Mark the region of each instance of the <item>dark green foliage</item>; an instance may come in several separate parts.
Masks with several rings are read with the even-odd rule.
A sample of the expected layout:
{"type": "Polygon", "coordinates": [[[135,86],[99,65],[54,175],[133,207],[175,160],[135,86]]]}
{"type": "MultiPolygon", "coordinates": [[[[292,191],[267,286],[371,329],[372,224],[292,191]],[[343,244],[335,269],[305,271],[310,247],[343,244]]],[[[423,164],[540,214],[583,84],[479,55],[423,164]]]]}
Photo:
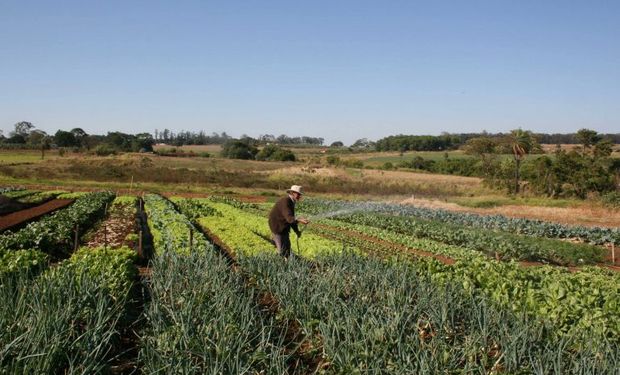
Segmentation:
{"type": "MultiPolygon", "coordinates": [[[[529,182],[531,187],[535,192],[545,194],[551,197],[575,196],[581,198],[586,198],[590,192],[603,193],[616,190],[615,179],[619,171],[614,169],[614,161],[608,156],[597,156],[597,154],[585,154],[574,151],[567,152],[561,149],[555,153],[554,158],[544,156],[536,160],[524,164],[523,173],[523,178],[529,182]]],[[[605,155],[601,151],[598,155],[605,155]]]]}
{"type": "Polygon", "coordinates": [[[414,157],[411,161],[402,161],[397,166],[401,168],[407,168],[426,171],[433,173],[448,174],[466,176],[475,176],[480,174],[479,164],[476,159],[470,158],[445,158],[437,161],[424,158],[418,155],[414,157]]]}
{"type": "Polygon", "coordinates": [[[459,146],[461,142],[458,136],[449,135],[435,136],[395,135],[397,136],[388,136],[377,141],[375,146],[377,151],[398,151],[402,152],[409,151],[437,151],[453,149],[459,146]]]}
{"type": "Polygon", "coordinates": [[[221,155],[226,158],[235,159],[254,159],[259,150],[256,147],[246,142],[238,140],[230,140],[225,143],[222,148],[221,155]]]}
{"type": "Polygon", "coordinates": [[[291,150],[285,149],[276,145],[267,145],[261,150],[256,154],[256,159],[263,161],[295,161],[296,159],[295,155],[291,150]]]}
{"type": "Polygon", "coordinates": [[[79,146],[79,143],[74,134],[70,132],[61,130],[59,130],[55,133],[54,137],[54,141],[58,147],[70,147],[79,146]]]}

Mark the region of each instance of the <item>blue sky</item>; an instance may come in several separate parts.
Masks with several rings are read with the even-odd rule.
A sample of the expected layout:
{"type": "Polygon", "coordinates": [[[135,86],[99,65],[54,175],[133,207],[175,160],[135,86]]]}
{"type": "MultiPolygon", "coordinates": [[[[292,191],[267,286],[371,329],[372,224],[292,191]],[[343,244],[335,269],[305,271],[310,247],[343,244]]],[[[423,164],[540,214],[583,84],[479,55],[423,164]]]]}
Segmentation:
{"type": "Polygon", "coordinates": [[[48,132],[79,127],[92,134],[104,134],[108,131],[153,132],[158,129],[224,132],[234,136],[269,134],[305,135],[350,143],[360,138],[378,139],[392,134],[439,134],[443,132],[507,131],[519,127],[539,132],[572,132],[584,127],[603,132],[620,132],[620,1],[473,1],[152,1],[0,1],[0,128],[7,134],[18,121],[25,120],[48,132]]]}

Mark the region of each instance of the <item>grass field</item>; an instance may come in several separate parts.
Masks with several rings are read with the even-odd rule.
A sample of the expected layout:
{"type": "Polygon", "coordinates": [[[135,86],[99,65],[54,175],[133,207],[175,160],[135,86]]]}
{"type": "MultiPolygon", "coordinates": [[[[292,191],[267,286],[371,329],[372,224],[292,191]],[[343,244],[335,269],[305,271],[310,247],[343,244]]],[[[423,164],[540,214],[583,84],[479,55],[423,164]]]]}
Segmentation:
{"type": "Polygon", "coordinates": [[[53,160],[60,157],[57,151],[51,151],[49,150],[45,152],[44,160],[41,157],[41,152],[34,150],[0,150],[0,164],[12,164],[33,163],[37,163],[41,162],[45,160],[53,160]]]}

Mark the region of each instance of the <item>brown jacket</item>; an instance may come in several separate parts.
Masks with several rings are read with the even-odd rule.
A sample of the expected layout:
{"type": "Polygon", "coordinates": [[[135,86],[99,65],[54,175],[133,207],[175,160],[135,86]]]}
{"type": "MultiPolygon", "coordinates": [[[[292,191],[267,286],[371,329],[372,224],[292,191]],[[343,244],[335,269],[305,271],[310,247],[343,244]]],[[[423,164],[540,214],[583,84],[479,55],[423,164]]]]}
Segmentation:
{"type": "Polygon", "coordinates": [[[280,198],[276,203],[270,212],[269,217],[269,225],[272,233],[279,234],[289,234],[291,227],[299,235],[298,223],[295,217],[294,209],[295,205],[291,198],[287,194],[287,196],[280,198]]]}

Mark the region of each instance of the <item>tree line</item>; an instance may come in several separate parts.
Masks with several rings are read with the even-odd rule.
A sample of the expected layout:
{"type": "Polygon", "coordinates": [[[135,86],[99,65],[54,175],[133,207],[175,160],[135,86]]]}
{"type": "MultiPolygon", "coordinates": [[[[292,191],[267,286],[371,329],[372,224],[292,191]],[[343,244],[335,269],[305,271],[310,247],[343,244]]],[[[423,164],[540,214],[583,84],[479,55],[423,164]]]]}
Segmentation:
{"type": "MultiPolygon", "coordinates": [[[[181,131],[176,133],[168,129],[161,131],[156,129],[154,135],[154,140],[158,143],[163,143],[174,146],[193,145],[224,144],[227,142],[235,139],[225,132],[219,133],[215,132],[208,134],[204,131],[195,132],[185,131],[181,131]]],[[[244,134],[238,140],[250,143],[290,145],[313,145],[322,146],[325,138],[304,136],[291,137],[283,134],[276,137],[270,134],[259,135],[256,139],[244,134]]]]}
{"type": "MultiPolygon", "coordinates": [[[[382,138],[374,143],[374,148],[378,151],[435,151],[454,150],[459,148],[465,144],[468,140],[482,137],[486,138],[498,140],[510,138],[511,133],[461,133],[455,134],[445,133],[439,136],[423,135],[395,135],[382,138]]],[[[557,134],[532,133],[538,143],[545,144],[580,144],[581,141],[578,133],[557,134]]],[[[609,139],[612,143],[616,144],[620,143],[620,133],[614,134],[600,134],[602,138],[609,139]]]]}
{"type": "Polygon", "coordinates": [[[66,148],[90,151],[101,155],[105,155],[117,152],[137,152],[142,151],[149,152],[153,150],[154,139],[150,133],[128,134],[120,132],[109,132],[105,135],[90,135],[80,128],[74,128],[68,131],[62,130],[58,130],[55,134],[51,135],[42,130],[36,128],[31,122],[23,121],[14,124],[14,130],[10,132],[7,138],[0,130],[0,147],[18,149],[40,149],[43,157],[44,151],[53,147],[62,149],[66,148]]]}

